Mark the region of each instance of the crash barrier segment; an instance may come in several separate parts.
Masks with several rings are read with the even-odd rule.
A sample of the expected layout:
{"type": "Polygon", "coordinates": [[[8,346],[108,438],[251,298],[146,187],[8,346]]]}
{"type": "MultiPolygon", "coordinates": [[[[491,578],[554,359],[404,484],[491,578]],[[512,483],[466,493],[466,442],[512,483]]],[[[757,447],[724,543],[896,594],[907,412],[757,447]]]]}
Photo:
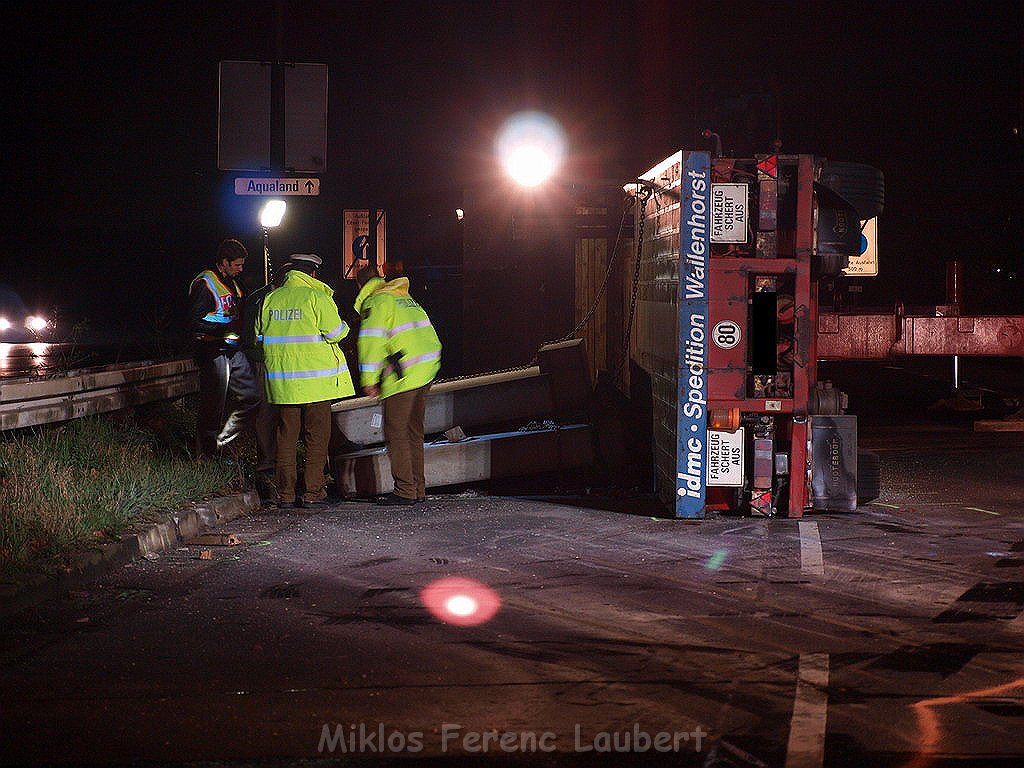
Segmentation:
{"type": "MultiPolygon", "coordinates": [[[[425,447],[425,471],[427,488],[581,467],[594,463],[593,432],[589,424],[574,423],[585,418],[592,389],[583,341],[576,339],[543,345],[538,352],[537,365],[510,371],[491,373],[434,383],[428,394],[425,416],[425,435],[445,434],[425,447]],[[487,432],[466,437],[467,430],[487,432]],[[507,429],[528,422],[515,432],[507,429]]],[[[332,407],[335,425],[349,446],[332,457],[338,492],[341,496],[375,495],[391,489],[390,465],[384,447],[381,406],[375,398],[361,397],[335,403],[332,407]]]]}
{"type": "Polygon", "coordinates": [[[198,391],[198,373],[191,359],[179,359],[161,362],[145,361],[70,371],[51,378],[25,377],[0,381],[0,430],[8,430],[54,423],[117,410],[141,404],[180,397],[198,391]]]}
{"type": "MultiPolygon", "coordinates": [[[[424,434],[440,433],[456,425],[466,428],[515,420],[531,416],[537,418],[549,415],[553,411],[550,377],[541,373],[539,367],[533,366],[522,370],[435,383],[431,388],[427,399],[424,420],[424,434]]],[[[360,397],[336,402],[332,406],[335,425],[350,442],[364,446],[384,443],[381,406],[377,398],[360,397]]]]}
{"type": "MultiPolygon", "coordinates": [[[[550,422],[533,429],[463,438],[457,442],[439,441],[425,445],[424,462],[426,486],[430,488],[576,468],[592,464],[594,460],[592,428],[584,423],[557,427],[550,422]]],[[[393,482],[386,448],[379,446],[335,457],[334,466],[338,495],[343,497],[376,495],[391,491],[393,482]]]]}
{"type": "MultiPolygon", "coordinates": [[[[456,426],[467,428],[496,425],[557,415],[563,418],[576,418],[586,409],[592,388],[582,340],[574,339],[542,346],[537,353],[537,364],[507,371],[494,372],[435,382],[429,390],[424,419],[424,434],[440,433],[456,426]]],[[[349,442],[361,447],[384,443],[380,403],[376,398],[358,397],[336,402],[331,406],[335,425],[349,442]]]]}

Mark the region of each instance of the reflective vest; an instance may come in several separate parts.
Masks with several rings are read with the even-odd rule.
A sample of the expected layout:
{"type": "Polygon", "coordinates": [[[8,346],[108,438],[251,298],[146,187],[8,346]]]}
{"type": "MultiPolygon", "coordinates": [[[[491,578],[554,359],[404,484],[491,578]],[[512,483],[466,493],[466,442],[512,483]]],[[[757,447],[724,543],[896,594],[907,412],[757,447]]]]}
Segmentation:
{"type": "Polygon", "coordinates": [[[408,278],[401,277],[387,282],[379,278],[369,279],[357,295],[354,306],[362,318],[358,339],[359,368],[362,386],[380,385],[382,399],[400,392],[419,388],[433,381],[439,371],[442,345],[425,311],[408,293],[408,278]]]}
{"type": "Polygon", "coordinates": [[[298,270],[288,272],[282,286],[266,295],[254,328],[257,342],[262,344],[266,371],[266,389],[268,402],[275,404],[303,404],[338,399],[353,395],[355,391],[344,355],[337,343],[349,334],[349,326],[341,319],[333,298],[333,290],[324,283],[298,270]]]}
{"type": "Polygon", "coordinates": [[[201,319],[206,322],[213,323],[225,327],[240,317],[242,292],[235,281],[231,280],[231,285],[226,284],[217,272],[210,270],[204,270],[195,277],[190,285],[194,286],[199,281],[203,281],[214,299],[216,306],[201,319]]]}

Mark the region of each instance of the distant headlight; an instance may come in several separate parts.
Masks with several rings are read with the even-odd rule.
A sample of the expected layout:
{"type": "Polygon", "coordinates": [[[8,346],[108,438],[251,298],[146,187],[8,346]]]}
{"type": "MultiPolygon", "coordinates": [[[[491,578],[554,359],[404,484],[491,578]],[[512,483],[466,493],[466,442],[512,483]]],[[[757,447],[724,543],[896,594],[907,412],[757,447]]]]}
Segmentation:
{"type": "Polygon", "coordinates": [[[8,319],[4,317],[0,317],[0,331],[5,331],[11,328],[12,324],[8,319]]]}
{"type": "Polygon", "coordinates": [[[29,316],[25,322],[26,327],[34,332],[40,332],[48,327],[48,323],[45,318],[37,316],[29,316]]]}

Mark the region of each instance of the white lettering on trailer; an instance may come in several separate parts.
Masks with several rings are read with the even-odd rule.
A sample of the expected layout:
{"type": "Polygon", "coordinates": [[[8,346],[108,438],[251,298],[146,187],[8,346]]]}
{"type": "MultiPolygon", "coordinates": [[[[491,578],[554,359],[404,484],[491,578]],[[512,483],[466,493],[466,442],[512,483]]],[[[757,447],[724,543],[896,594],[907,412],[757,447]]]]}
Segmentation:
{"type": "Polygon", "coordinates": [[[706,153],[690,153],[685,162],[684,183],[685,189],[679,269],[679,338],[677,380],[677,421],[676,450],[677,492],[676,515],[680,517],[702,517],[704,513],[707,465],[707,377],[706,370],[708,355],[708,278],[707,259],[709,254],[708,205],[710,166],[710,156],[706,153]]]}

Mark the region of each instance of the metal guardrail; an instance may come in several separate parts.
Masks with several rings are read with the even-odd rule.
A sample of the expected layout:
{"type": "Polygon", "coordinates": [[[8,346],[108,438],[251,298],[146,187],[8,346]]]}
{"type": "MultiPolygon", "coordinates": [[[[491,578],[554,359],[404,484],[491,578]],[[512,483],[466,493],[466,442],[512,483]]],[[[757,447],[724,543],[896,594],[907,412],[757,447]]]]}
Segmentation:
{"type": "Polygon", "coordinates": [[[77,370],[49,378],[23,377],[0,380],[0,431],[53,423],[116,410],[139,404],[178,397],[198,391],[198,373],[191,359],[180,359],[161,362],[145,361],[77,370]]]}

